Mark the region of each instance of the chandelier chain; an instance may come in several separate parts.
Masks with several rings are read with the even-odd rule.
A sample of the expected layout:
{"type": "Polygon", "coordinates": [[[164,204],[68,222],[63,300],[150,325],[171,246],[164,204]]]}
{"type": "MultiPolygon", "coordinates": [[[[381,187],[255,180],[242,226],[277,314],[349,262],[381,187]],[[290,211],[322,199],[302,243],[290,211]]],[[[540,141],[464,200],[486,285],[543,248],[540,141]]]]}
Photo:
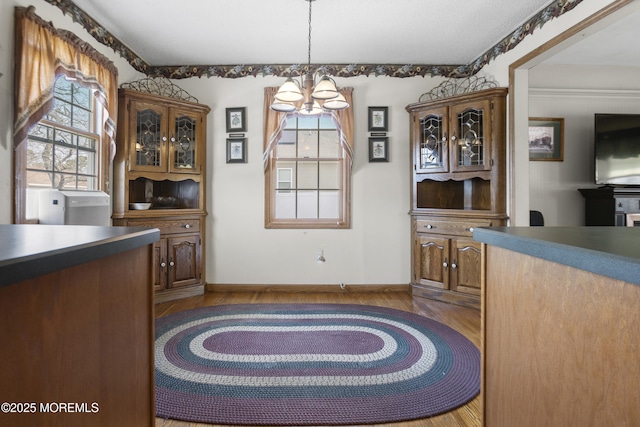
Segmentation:
{"type": "Polygon", "coordinates": [[[308,61],[306,69],[302,66],[295,67],[301,79],[299,83],[290,76],[278,89],[270,108],[280,113],[293,113],[308,116],[315,116],[321,113],[342,110],[349,107],[349,103],[336,87],[335,81],[326,75],[322,75],[316,83],[315,74],[322,70],[321,66],[312,71],[311,57],[312,13],[312,0],[304,0],[309,2],[308,19],[308,61]]]}
{"type": "Polygon", "coordinates": [[[310,71],[311,59],[311,32],[312,28],[311,24],[312,20],[312,4],[313,0],[307,0],[309,3],[308,25],[308,70],[306,71],[310,71]]]}

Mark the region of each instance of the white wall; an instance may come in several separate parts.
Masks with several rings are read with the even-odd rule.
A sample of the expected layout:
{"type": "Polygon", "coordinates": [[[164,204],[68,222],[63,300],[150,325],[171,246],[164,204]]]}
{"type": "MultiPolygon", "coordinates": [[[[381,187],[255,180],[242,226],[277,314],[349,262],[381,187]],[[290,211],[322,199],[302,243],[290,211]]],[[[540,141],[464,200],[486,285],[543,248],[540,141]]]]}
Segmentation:
{"type": "Polygon", "coordinates": [[[622,68],[600,67],[575,67],[543,64],[530,70],[529,79],[529,116],[534,117],[563,117],[565,125],[564,148],[564,162],[530,162],[529,167],[530,189],[530,208],[543,212],[546,225],[557,226],[584,226],[584,199],[576,189],[581,188],[595,188],[593,162],[594,113],[640,113],[640,84],[634,76],[638,76],[640,69],[628,67],[622,68]],[[576,76],[572,79],[567,79],[563,76],[576,76]]]}
{"type": "MultiPolygon", "coordinates": [[[[212,108],[208,121],[208,175],[206,280],[210,283],[233,284],[408,284],[410,276],[409,205],[409,124],[405,106],[440,82],[440,78],[415,78],[361,77],[337,80],[338,86],[354,86],[355,130],[355,150],[352,193],[352,228],[347,230],[264,230],[264,179],[262,167],[262,125],[263,87],[279,85],[282,80],[272,77],[250,77],[242,79],[195,78],[175,82],[212,108]],[[225,110],[229,107],[248,107],[248,164],[226,164],[225,110]],[[390,114],[390,163],[368,163],[367,106],[388,106],[390,114]],[[323,249],[326,262],[319,265],[315,260],[318,249],[323,249]]],[[[11,139],[13,76],[13,9],[15,5],[29,6],[30,0],[3,0],[0,4],[0,90],[0,223],[10,223],[13,177],[11,139]]],[[[548,24],[526,39],[513,51],[500,57],[485,67],[482,74],[494,76],[502,86],[508,86],[508,65],[609,2],[600,0],[584,0],[576,9],[548,24]]],[[[140,75],[108,48],[98,44],[90,35],[57,8],[39,0],[35,5],[37,14],[57,27],[70,30],[113,60],[119,70],[121,82],[136,80],[140,75]]],[[[528,210],[528,198],[522,208],[528,210]]]]}
{"type": "Polygon", "coordinates": [[[409,172],[409,116],[405,109],[406,104],[417,102],[419,96],[441,80],[428,78],[393,79],[389,77],[336,79],[338,86],[354,86],[355,130],[355,149],[352,182],[352,228],[345,230],[288,230],[264,228],[264,180],[262,152],[263,87],[281,85],[282,78],[259,77],[231,80],[217,78],[177,81],[179,85],[212,108],[208,121],[209,161],[208,212],[207,283],[242,284],[393,284],[408,283],[410,271],[409,172]],[[248,125],[248,164],[226,164],[225,109],[231,107],[247,107],[248,125]],[[368,163],[367,106],[389,106],[389,163],[368,163]],[[323,249],[326,262],[318,265],[315,258],[319,249],[323,249]]]}

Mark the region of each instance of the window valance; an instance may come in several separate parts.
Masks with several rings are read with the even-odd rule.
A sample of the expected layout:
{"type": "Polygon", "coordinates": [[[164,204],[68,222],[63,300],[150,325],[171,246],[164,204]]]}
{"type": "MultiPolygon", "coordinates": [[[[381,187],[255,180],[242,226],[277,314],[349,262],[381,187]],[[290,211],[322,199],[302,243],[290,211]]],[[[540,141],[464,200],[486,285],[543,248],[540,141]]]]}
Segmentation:
{"type": "Polygon", "coordinates": [[[15,7],[15,60],[14,109],[14,148],[26,139],[30,127],[36,123],[50,110],[53,99],[53,87],[57,76],[63,74],[72,79],[80,81],[95,90],[96,99],[104,107],[103,122],[103,130],[110,140],[111,154],[114,154],[115,119],[117,115],[117,69],[111,61],[91,46],[69,31],[58,29],[35,14],[35,8],[31,6],[27,8],[15,7]]]}
{"type": "MultiPolygon", "coordinates": [[[[286,114],[280,113],[273,110],[270,107],[278,90],[278,87],[266,87],[264,91],[264,133],[263,137],[264,145],[263,160],[265,168],[272,150],[274,149],[281,135],[282,129],[286,120],[286,114]]],[[[344,96],[350,107],[343,110],[334,111],[331,113],[334,117],[340,136],[341,144],[347,155],[349,163],[352,163],[353,155],[353,135],[354,123],[352,87],[343,87],[338,90],[344,96]]]]}

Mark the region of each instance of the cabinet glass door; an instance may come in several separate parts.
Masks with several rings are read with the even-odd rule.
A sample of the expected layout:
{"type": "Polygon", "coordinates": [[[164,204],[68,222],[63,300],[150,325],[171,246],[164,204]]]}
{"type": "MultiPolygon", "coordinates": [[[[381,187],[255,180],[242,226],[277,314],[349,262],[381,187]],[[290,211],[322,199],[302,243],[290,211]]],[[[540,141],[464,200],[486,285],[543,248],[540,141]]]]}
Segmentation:
{"type": "Polygon", "coordinates": [[[478,102],[471,105],[465,105],[455,106],[452,116],[456,122],[451,124],[455,127],[451,137],[454,160],[452,166],[455,170],[482,170],[489,169],[490,163],[487,156],[490,152],[488,148],[489,122],[489,101],[478,102]]]}
{"type": "Polygon", "coordinates": [[[136,113],[131,116],[132,123],[130,124],[135,131],[130,133],[136,139],[131,141],[130,154],[130,170],[166,171],[166,153],[165,149],[166,135],[166,109],[154,105],[141,103],[132,102],[132,107],[136,113]]]}
{"type": "Polygon", "coordinates": [[[436,172],[448,172],[448,151],[445,110],[435,110],[426,115],[419,118],[419,143],[417,157],[418,161],[416,165],[416,170],[423,173],[436,172]]]}
{"type": "Polygon", "coordinates": [[[180,111],[173,111],[171,116],[170,145],[170,164],[171,172],[186,173],[199,173],[199,160],[197,151],[197,143],[199,140],[199,134],[198,115],[192,113],[180,111]]]}

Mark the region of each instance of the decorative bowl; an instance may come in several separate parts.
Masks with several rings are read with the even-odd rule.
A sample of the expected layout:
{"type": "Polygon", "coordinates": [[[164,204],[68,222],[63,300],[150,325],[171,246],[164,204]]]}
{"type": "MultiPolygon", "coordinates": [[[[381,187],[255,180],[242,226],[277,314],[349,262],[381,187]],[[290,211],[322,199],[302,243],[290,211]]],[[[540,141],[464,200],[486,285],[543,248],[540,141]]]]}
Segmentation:
{"type": "Polygon", "coordinates": [[[134,210],[144,210],[151,209],[149,208],[153,205],[150,203],[139,202],[137,203],[129,203],[129,209],[134,210]]]}
{"type": "Polygon", "coordinates": [[[176,197],[170,196],[160,196],[152,198],[153,205],[156,207],[162,207],[166,208],[171,207],[176,207],[178,203],[178,201],[176,197]]]}

